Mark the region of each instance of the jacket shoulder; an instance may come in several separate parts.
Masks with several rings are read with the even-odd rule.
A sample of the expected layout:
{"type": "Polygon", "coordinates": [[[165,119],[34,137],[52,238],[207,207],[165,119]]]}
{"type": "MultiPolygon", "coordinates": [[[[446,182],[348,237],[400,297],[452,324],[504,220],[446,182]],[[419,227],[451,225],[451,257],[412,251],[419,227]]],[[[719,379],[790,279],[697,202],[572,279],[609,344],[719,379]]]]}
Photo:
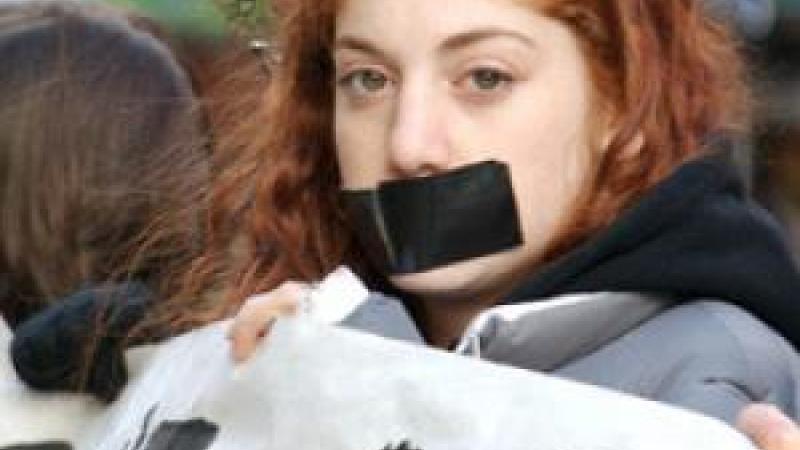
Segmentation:
{"type": "Polygon", "coordinates": [[[567,375],[608,386],[619,390],[691,409],[732,423],[742,406],[752,402],[767,402],[775,404],[796,419],[800,414],[800,358],[790,344],[778,334],[748,312],[734,305],[714,299],[699,299],[668,309],[606,346],[565,368],[567,375]]]}
{"type": "Polygon", "coordinates": [[[753,370],[762,371],[784,367],[798,362],[798,356],[792,345],[777,332],[749,312],[733,304],[714,299],[700,299],[669,309],[653,319],[653,326],[663,324],[669,329],[685,333],[698,339],[698,351],[702,353],[712,350],[722,350],[743,356],[753,370]]]}
{"type": "MultiPolygon", "coordinates": [[[[735,305],[716,299],[699,299],[668,310],[653,319],[652,323],[644,325],[656,328],[665,327],[661,331],[675,337],[685,346],[683,358],[676,356],[675,361],[688,375],[689,385],[675,386],[670,394],[691,405],[695,400],[735,404],[740,401],[742,405],[752,402],[766,402],[775,404],[797,419],[800,414],[800,357],[790,343],[766,324],[747,311],[735,305]]],[[[728,411],[728,415],[739,411],[728,411]]]]}

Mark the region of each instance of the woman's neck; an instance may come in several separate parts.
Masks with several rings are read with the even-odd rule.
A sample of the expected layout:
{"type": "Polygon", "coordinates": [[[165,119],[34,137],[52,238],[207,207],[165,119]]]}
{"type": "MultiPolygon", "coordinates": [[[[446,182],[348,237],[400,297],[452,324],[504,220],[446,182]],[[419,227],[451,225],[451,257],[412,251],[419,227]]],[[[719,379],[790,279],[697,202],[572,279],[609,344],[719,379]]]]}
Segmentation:
{"type": "Polygon", "coordinates": [[[415,298],[412,302],[412,309],[417,323],[428,344],[443,349],[451,349],[460,339],[473,319],[483,311],[494,305],[496,301],[462,301],[447,299],[415,298]]]}
{"type": "Polygon", "coordinates": [[[519,280],[524,279],[524,274],[530,273],[533,264],[529,264],[501,276],[494,276],[491,283],[483,282],[478,282],[471,285],[437,292],[417,293],[409,299],[408,304],[417,324],[428,344],[439,348],[450,349],[458,342],[472,321],[482,312],[496,305],[511,292],[519,280]]]}

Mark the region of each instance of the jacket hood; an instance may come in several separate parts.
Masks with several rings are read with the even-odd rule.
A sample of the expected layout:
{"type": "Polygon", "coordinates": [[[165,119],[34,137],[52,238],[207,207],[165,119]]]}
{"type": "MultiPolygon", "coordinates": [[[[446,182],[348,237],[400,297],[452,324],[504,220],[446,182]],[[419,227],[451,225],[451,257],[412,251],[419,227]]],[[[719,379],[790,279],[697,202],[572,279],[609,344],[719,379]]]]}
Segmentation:
{"type": "Polygon", "coordinates": [[[752,313],[773,327],[800,349],[800,278],[778,224],[769,214],[746,198],[743,186],[732,164],[721,154],[686,163],[646,195],[607,229],[563,257],[546,266],[521,285],[504,302],[517,303],[575,293],[602,292],[648,292],[673,297],[678,301],[700,298],[711,298],[733,303],[752,313]]]}

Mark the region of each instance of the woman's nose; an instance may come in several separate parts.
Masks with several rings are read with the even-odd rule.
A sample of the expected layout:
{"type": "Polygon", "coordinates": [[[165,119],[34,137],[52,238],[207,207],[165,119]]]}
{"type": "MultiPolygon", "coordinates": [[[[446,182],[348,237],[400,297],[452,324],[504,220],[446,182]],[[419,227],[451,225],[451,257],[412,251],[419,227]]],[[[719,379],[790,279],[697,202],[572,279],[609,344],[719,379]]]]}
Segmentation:
{"type": "Polygon", "coordinates": [[[403,177],[425,176],[441,172],[449,168],[451,164],[451,150],[447,133],[445,111],[433,92],[429,89],[408,89],[399,96],[395,107],[390,135],[389,159],[393,170],[403,177]]]}

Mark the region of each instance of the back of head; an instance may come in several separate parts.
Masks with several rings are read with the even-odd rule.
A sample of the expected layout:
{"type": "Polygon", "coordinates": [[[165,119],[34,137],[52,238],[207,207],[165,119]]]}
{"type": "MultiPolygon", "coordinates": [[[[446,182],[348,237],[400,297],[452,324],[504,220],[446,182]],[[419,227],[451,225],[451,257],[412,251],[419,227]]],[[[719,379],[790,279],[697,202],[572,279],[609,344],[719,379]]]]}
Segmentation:
{"type": "Polygon", "coordinates": [[[26,307],[37,307],[82,286],[117,276],[152,276],[158,260],[169,257],[171,250],[150,245],[149,254],[132,256],[131,246],[164,210],[191,210],[193,200],[206,182],[204,134],[197,113],[196,99],[188,76],[165,45],[126,16],[108,9],[65,1],[25,2],[0,4],[0,110],[0,307],[12,323],[16,314],[23,315],[26,307]]]}

